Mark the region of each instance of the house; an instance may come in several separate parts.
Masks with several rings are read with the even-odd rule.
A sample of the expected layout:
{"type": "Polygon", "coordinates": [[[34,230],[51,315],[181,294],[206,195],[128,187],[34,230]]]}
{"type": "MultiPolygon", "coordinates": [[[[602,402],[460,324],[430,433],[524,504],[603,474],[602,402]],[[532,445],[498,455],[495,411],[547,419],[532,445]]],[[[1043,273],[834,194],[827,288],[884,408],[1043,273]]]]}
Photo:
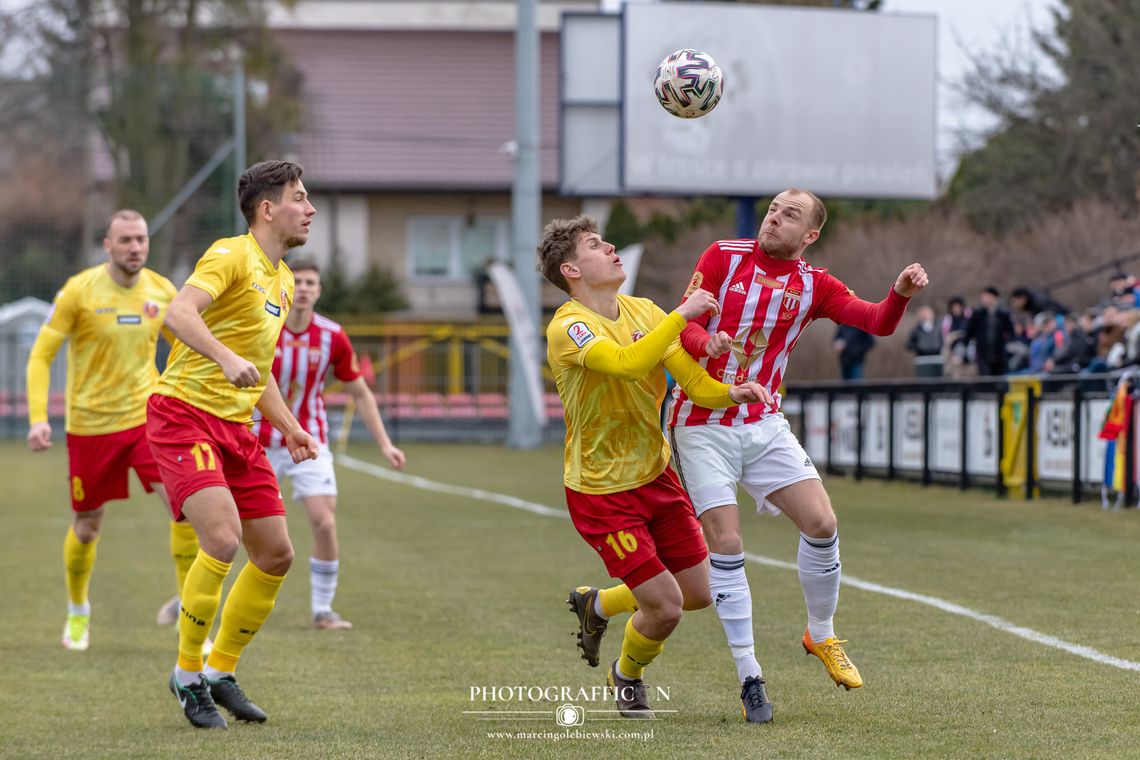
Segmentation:
{"type": "MultiPolygon", "coordinates": [[[[305,179],[320,217],[305,252],[326,266],[334,262],[349,279],[374,264],[388,269],[403,283],[412,317],[450,319],[474,317],[480,304],[478,278],[488,259],[510,259],[514,122],[514,45],[515,3],[496,0],[465,2],[383,2],[306,0],[291,9],[274,4],[269,22],[289,51],[303,79],[304,126],[296,141],[296,158],[305,168],[305,179]]],[[[543,189],[542,214],[545,219],[605,210],[607,205],[558,196],[559,82],[559,23],[563,11],[597,11],[595,0],[539,2],[540,54],[540,177],[543,189]]],[[[543,305],[552,309],[565,299],[560,292],[544,283],[543,305]]]]}

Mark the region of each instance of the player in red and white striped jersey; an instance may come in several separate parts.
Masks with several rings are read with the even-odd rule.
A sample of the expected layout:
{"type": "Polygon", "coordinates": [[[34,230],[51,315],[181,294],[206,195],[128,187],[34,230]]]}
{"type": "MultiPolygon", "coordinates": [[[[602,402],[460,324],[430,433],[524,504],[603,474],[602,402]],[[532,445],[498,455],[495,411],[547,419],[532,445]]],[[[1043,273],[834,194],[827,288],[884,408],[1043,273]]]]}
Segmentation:
{"type": "Polygon", "coordinates": [[[779,389],[795,344],[812,320],[825,319],[854,326],[876,335],[889,335],[897,328],[910,297],[927,286],[928,277],[919,263],[906,267],[880,303],[861,301],[837,278],[801,259],[804,250],[817,239],[827,216],[823,203],[811,192],[791,188],[773,199],[756,239],[720,241],[707,248],[697,264],[687,294],[702,288],[716,295],[721,310],[690,322],[680,337],[683,345],[713,377],[730,384],[755,381],[770,391],[774,402],[713,410],[695,405],[678,387],[668,413],[679,469],[702,525],[711,552],[710,588],[743,685],[742,701],[746,720],[770,720],[771,712],[750,710],[750,693],[764,683],[754,649],[750,592],[745,574],[737,495],[738,483],[754,498],[761,513],[786,513],[800,529],[798,564],[809,622],[803,640],[804,649],[820,658],[837,684],[856,689],[863,681],[834,633],[833,619],[838,599],[840,571],[836,517],[814,466],[779,410],[779,389]]]}
{"type": "Polygon", "coordinates": [[[316,439],[320,447],[319,459],[294,463],[277,430],[263,422],[255,411],[254,429],[266,451],[279,480],[288,475],[292,482],[294,499],[304,502],[314,534],[313,555],[310,559],[311,605],[314,626],[319,630],[348,629],[353,626],[331,609],[338,581],[339,553],[335,521],[337,488],[332,456],[328,442],[328,422],[324,400],[325,381],[329,373],[344,383],[367,427],[391,466],[400,470],[405,464],[405,454],[392,443],[383,424],[376,401],[362,375],[351,343],[341,325],[313,311],[321,292],[319,267],[308,260],[289,263],[295,278],[294,303],[277,343],[272,370],[283,397],[302,427],[316,439]]]}

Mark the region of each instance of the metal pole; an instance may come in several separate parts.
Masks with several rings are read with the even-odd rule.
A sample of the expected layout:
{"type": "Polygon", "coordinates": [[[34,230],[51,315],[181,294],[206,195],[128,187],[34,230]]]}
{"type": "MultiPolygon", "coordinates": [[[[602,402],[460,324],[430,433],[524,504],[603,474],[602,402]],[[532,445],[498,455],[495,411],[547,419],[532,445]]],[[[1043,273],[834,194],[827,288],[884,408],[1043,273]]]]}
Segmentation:
{"type": "Polygon", "coordinates": [[[1073,505],[1081,502],[1083,488],[1083,476],[1082,459],[1084,454],[1083,447],[1083,415],[1082,411],[1083,397],[1080,381],[1078,381],[1073,390],[1072,426],[1073,434],[1073,446],[1072,489],[1071,496],[1073,505]]]}
{"type": "Polygon", "coordinates": [[[737,238],[757,238],[757,220],[756,205],[759,199],[755,197],[741,197],[737,199],[736,218],[737,238]]]}
{"type": "Polygon", "coordinates": [[[1028,386],[1026,393],[1025,427],[1026,441],[1026,457],[1025,496],[1026,500],[1033,500],[1036,487],[1036,413],[1037,397],[1033,386],[1028,386]]]}
{"type": "MultiPolygon", "coordinates": [[[[538,157],[539,135],[538,112],[539,62],[539,39],[536,16],[537,0],[517,0],[518,18],[515,38],[516,118],[516,135],[517,151],[512,198],[512,223],[513,269],[527,303],[527,311],[536,326],[540,325],[539,283],[535,265],[535,250],[539,241],[541,210],[541,191],[538,157]]],[[[507,444],[514,448],[535,448],[541,444],[541,424],[529,399],[523,363],[539,361],[539,346],[533,346],[533,351],[511,350],[510,361],[509,429],[507,444]]]]}
{"type": "MultiPolygon", "coordinates": [[[[244,67],[244,57],[239,49],[234,67],[232,92],[233,102],[233,137],[234,181],[233,186],[235,194],[239,180],[246,167],[246,87],[244,67]]],[[[236,234],[242,234],[249,228],[235,198],[234,211],[235,215],[234,220],[236,234]]]]}

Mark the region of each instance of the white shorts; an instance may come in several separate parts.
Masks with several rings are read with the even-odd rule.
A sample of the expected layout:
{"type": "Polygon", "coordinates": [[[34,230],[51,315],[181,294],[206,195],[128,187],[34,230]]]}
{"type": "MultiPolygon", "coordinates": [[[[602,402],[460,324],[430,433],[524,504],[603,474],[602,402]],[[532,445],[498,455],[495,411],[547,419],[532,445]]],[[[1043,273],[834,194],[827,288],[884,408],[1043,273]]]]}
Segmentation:
{"type": "Polygon", "coordinates": [[[318,458],[306,460],[295,464],[288,449],[285,446],[266,448],[267,457],[276,474],[279,484],[286,477],[290,478],[293,488],[292,498],[295,502],[308,496],[337,495],[337,489],[332,452],[327,444],[321,443],[318,458]]]}
{"type": "Polygon", "coordinates": [[[736,426],[708,425],[674,427],[671,432],[677,471],[689,494],[697,515],[712,507],[737,504],[737,485],[742,486],[756,502],[758,513],[775,515],[781,512],[766,498],[770,493],[798,482],[810,479],[821,480],[818,472],[782,414],[765,415],[757,422],[736,426]]]}

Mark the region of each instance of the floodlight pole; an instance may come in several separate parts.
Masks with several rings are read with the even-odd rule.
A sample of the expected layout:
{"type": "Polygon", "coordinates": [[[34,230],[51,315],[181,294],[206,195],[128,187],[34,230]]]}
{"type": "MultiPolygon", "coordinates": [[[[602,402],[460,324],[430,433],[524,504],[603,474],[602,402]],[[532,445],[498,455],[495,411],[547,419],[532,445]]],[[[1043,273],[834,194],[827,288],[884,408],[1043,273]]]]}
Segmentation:
{"type": "MultiPolygon", "coordinates": [[[[243,55],[239,48],[235,60],[232,84],[233,134],[234,190],[235,194],[239,180],[246,167],[246,85],[243,55]]],[[[242,234],[249,229],[241,210],[240,205],[235,199],[234,214],[235,234],[242,234]]]]}
{"type": "MultiPolygon", "coordinates": [[[[541,332],[538,276],[535,267],[535,250],[538,244],[541,209],[541,190],[538,160],[539,131],[538,126],[539,42],[536,17],[537,0],[517,0],[518,17],[515,38],[516,118],[516,138],[517,150],[512,197],[512,260],[514,272],[526,301],[528,315],[541,332]]],[[[525,379],[524,362],[540,362],[540,346],[532,346],[530,350],[518,350],[518,342],[510,354],[509,406],[509,429],[507,443],[512,448],[537,448],[541,442],[541,422],[536,416],[525,379]]]]}
{"type": "Polygon", "coordinates": [[[736,218],[737,234],[738,238],[753,238],[757,236],[757,222],[756,205],[759,199],[755,197],[738,197],[737,201],[736,218]]]}

